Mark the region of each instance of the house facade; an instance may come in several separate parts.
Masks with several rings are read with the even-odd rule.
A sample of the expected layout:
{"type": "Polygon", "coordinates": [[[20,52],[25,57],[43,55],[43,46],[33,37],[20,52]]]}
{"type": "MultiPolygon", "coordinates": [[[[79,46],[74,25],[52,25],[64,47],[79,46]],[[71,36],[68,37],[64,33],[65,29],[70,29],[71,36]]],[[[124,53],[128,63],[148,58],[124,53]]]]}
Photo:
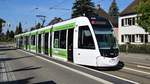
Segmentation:
{"type": "Polygon", "coordinates": [[[142,44],[150,42],[150,35],[147,31],[146,33],[145,30],[137,24],[137,21],[139,18],[136,12],[136,7],[139,3],[140,0],[134,0],[126,9],[121,12],[118,22],[118,43],[121,44],[126,44],[127,42],[131,44],[142,44]]]}

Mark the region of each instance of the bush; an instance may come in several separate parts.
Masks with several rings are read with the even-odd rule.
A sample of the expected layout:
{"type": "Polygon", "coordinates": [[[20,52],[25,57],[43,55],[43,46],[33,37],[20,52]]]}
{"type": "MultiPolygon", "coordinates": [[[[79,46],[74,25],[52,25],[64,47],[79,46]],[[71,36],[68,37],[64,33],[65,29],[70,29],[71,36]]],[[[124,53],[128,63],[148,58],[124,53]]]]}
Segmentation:
{"type": "MultiPolygon", "coordinates": [[[[129,44],[128,47],[128,52],[131,53],[141,53],[150,54],[150,44],[143,44],[139,45],[129,44]]],[[[126,45],[120,45],[119,48],[120,48],[120,52],[126,52],[126,45]]]]}

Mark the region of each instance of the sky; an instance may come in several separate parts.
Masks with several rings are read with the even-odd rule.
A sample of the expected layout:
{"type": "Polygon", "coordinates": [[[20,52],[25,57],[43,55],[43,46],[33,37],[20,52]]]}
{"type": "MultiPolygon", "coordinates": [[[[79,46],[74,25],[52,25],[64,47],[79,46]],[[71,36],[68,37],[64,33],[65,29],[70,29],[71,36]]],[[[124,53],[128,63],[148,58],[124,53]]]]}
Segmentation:
{"type": "MultiPolygon", "coordinates": [[[[23,30],[30,30],[30,28],[39,22],[41,22],[41,20],[38,16],[37,18],[36,15],[42,15],[46,16],[46,24],[50,21],[55,17],[60,17],[64,19],[69,19],[71,16],[72,11],[71,9],[75,0],[0,0],[0,18],[4,19],[6,22],[5,27],[3,29],[4,32],[6,32],[8,28],[10,30],[15,30],[17,25],[18,25],[20,21],[22,24],[23,30]],[[8,26],[9,25],[11,26],[8,26]]],[[[95,5],[100,4],[103,9],[107,12],[108,12],[110,6],[113,0],[92,0],[92,3],[93,1],[95,5]]],[[[119,12],[123,11],[133,0],[116,0],[117,4],[117,5],[119,8],[119,12]]]]}

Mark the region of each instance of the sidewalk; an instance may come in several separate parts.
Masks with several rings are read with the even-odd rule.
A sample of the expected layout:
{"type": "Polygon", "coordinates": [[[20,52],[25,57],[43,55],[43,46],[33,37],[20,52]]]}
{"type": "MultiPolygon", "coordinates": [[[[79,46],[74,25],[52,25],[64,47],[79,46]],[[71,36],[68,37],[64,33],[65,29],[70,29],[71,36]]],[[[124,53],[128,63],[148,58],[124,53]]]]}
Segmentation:
{"type": "Polygon", "coordinates": [[[129,54],[124,53],[120,53],[119,57],[121,61],[124,61],[130,63],[138,64],[148,66],[150,66],[150,54],[146,54],[132,53],[127,53],[129,54]]]}
{"type": "Polygon", "coordinates": [[[0,84],[2,83],[6,84],[4,83],[9,83],[9,81],[15,80],[14,74],[11,72],[9,72],[11,67],[7,61],[6,62],[7,59],[4,53],[5,52],[0,51],[0,84]]]}

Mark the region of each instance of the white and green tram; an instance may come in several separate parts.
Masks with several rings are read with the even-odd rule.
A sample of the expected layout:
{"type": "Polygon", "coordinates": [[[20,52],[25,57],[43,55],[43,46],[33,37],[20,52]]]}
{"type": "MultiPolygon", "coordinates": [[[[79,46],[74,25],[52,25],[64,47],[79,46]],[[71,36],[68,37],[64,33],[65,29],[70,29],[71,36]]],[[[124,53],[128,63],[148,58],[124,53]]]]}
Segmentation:
{"type": "Polygon", "coordinates": [[[72,63],[83,65],[93,66],[100,67],[110,67],[115,66],[117,65],[119,61],[118,56],[119,51],[116,39],[114,35],[113,29],[111,23],[106,19],[102,17],[92,18],[88,19],[87,17],[79,17],[65,21],[52,25],[39,29],[24,33],[15,36],[16,40],[16,47],[28,51],[39,54],[43,54],[60,60],[74,62],[72,63]]]}

